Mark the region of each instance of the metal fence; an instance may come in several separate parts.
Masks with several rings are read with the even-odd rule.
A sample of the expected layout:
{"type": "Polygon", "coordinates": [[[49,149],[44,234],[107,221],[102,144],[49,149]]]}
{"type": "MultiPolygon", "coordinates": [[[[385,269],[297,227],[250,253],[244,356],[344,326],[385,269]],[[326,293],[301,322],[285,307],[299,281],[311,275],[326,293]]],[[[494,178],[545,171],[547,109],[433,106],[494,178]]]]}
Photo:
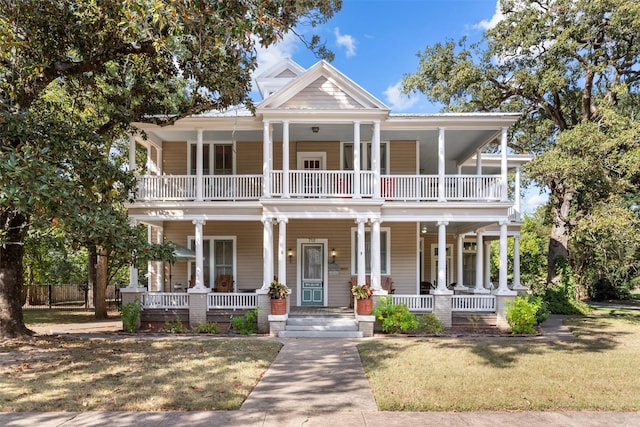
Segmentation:
{"type": "MultiPolygon", "coordinates": [[[[58,309],[89,309],[94,307],[92,291],[87,285],[68,285],[36,284],[34,285],[24,285],[22,289],[23,306],[23,310],[58,309]]],[[[108,307],[113,308],[119,307],[121,299],[118,285],[108,285],[106,292],[106,300],[108,307]]]]}

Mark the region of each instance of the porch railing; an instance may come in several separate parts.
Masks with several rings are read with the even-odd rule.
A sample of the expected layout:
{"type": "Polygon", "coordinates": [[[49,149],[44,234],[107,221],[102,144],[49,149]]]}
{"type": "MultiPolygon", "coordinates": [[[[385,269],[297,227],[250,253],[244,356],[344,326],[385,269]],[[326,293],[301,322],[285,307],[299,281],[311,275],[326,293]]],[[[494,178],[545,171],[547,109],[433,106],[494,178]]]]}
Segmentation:
{"type": "MultiPolygon", "coordinates": [[[[283,197],[286,191],[285,178],[288,185],[288,193],[289,197],[330,198],[351,197],[355,195],[354,183],[357,178],[353,171],[326,170],[322,171],[291,170],[286,178],[281,171],[271,171],[270,176],[270,197],[283,197]]],[[[380,180],[380,190],[382,199],[397,201],[435,201],[440,200],[438,175],[381,175],[380,180]]],[[[263,177],[259,174],[254,175],[208,175],[203,177],[203,200],[257,200],[263,197],[263,177]]],[[[497,201],[502,199],[501,175],[446,175],[444,181],[444,199],[451,201],[497,201]]],[[[164,175],[160,176],[138,176],[138,189],[137,196],[139,200],[194,200],[197,194],[197,184],[196,177],[192,175],[164,175]]],[[[360,171],[360,197],[369,198],[374,196],[373,173],[369,171],[360,171]]]]}
{"type": "Polygon", "coordinates": [[[251,309],[256,308],[258,303],[257,294],[253,293],[210,293],[207,298],[208,304],[208,309],[251,309]]]}
{"type": "Polygon", "coordinates": [[[400,304],[401,303],[406,305],[410,311],[415,312],[429,312],[433,311],[434,300],[432,295],[408,295],[392,294],[388,296],[390,296],[393,303],[396,304],[400,304]]]}
{"type": "Polygon", "coordinates": [[[491,295],[454,295],[452,298],[452,311],[466,311],[495,312],[495,296],[491,295]]]}
{"type": "Polygon", "coordinates": [[[185,292],[179,293],[147,292],[142,294],[142,305],[143,309],[166,309],[189,308],[189,301],[188,294],[184,293],[185,292]]]}

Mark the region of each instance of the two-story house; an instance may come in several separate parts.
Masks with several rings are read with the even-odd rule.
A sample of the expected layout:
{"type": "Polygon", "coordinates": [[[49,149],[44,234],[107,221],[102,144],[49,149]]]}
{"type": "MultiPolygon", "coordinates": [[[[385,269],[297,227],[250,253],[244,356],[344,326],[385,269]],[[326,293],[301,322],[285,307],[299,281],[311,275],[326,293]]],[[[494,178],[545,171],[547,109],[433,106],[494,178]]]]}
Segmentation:
{"type": "MultiPolygon", "coordinates": [[[[520,167],[532,157],[507,153],[507,130],[520,115],[503,113],[430,114],[392,114],[387,106],[324,60],[306,70],[289,59],[259,76],[255,81],[263,97],[254,114],[242,109],[191,116],[165,127],[141,123],[135,125],[142,132],[130,137],[130,167],[135,170],[135,145],[145,146],[148,154],[143,176],[139,175],[136,201],[128,207],[131,221],[148,225],[150,242],[170,241],[195,251],[195,259],[172,264],[151,262],[147,286],[149,292],[170,293],[198,290],[203,293],[248,294],[267,287],[275,276],[291,288],[290,306],[348,307],[352,300],[349,284],[370,282],[376,293],[408,296],[512,294],[521,287],[519,279],[518,240],[520,226],[520,167]],[[489,276],[488,241],[500,240],[500,277],[489,276]],[[515,239],[514,271],[507,271],[507,237],[515,239]],[[498,147],[497,154],[482,153],[488,144],[498,147]]],[[[137,286],[137,273],[132,269],[132,286],[137,286]]]]}

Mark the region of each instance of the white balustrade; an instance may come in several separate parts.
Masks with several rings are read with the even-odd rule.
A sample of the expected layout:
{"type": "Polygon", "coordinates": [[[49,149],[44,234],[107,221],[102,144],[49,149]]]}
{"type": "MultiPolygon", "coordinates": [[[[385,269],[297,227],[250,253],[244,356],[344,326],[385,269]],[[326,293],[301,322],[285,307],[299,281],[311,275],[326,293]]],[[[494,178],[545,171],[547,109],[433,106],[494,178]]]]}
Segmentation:
{"type": "Polygon", "coordinates": [[[389,296],[394,304],[405,304],[411,312],[428,312],[433,311],[434,300],[433,299],[433,295],[409,295],[391,294],[389,296]]]}
{"type": "Polygon", "coordinates": [[[165,309],[188,308],[189,304],[188,294],[182,292],[180,293],[147,292],[142,294],[142,305],[143,309],[165,309]]]}
{"type": "Polygon", "coordinates": [[[262,191],[262,175],[209,175],[204,177],[203,199],[208,200],[236,200],[251,199],[255,200],[261,197],[262,191]]]}
{"type": "Polygon", "coordinates": [[[452,298],[452,311],[485,312],[495,312],[495,296],[491,295],[454,295],[452,298]]]}
{"type": "Polygon", "coordinates": [[[252,309],[257,307],[257,294],[253,293],[216,293],[208,293],[208,309],[252,309]]]}
{"type": "MultiPolygon", "coordinates": [[[[353,171],[327,170],[294,170],[289,172],[289,195],[293,197],[336,198],[353,196],[355,175],[353,171]]],[[[438,201],[438,175],[382,175],[380,179],[381,197],[387,200],[410,201],[438,201]]],[[[203,199],[208,200],[258,200],[262,195],[262,175],[208,175],[203,177],[203,199]]],[[[446,200],[465,201],[501,201],[502,189],[499,175],[447,175],[445,179],[445,196],[446,200]]],[[[192,175],[164,175],[160,176],[138,176],[137,200],[192,200],[196,198],[196,178],[192,175]]],[[[360,195],[365,198],[373,196],[373,173],[369,171],[360,171],[360,195]]],[[[271,195],[275,197],[283,197],[283,171],[270,171],[271,195]]]]}

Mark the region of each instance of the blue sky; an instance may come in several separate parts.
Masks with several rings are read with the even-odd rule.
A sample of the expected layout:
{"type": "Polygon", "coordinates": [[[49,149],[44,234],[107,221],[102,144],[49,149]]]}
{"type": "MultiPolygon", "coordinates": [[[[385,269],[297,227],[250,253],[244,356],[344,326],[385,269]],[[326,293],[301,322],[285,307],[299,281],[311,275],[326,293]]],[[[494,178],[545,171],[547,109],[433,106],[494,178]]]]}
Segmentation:
{"type": "MultiPolygon", "coordinates": [[[[496,14],[497,0],[343,0],[343,8],[326,24],[317,28],[300,28],[299,32],[311,34],[316,31],[336,55],[332,64],[373,95],[388,105],[394,113],[413,112],[437,112],[439,107],[430,103],[421,95],[403,96],[399,93],[401,77],[418,69],[417,53],[427,46],[450,39],[457,40],[464,36],[471,40],[477,40],[496,14]]],[[[307,69],[318,60],[295,37],[289,34],[282,43],[267,50],[259,50],[259,63],[265,68],[282,57],[289,57],[307,69]]]]}
{"type": "MultiPolygon", "coordinates": [[[[306,34],[318,33],[335,54],[334,66],[391,108],[393,113],[437,113],[440,107],[433,104],[420,94],[404,95],[400,94],[400,83],[403,75],[416,72],[419,60],[416,54],[427,46],[452,39],[456,41],[465,35],[470,43],[480,39],[482,32],[496,23],[501,17],[498,8],[498,0],[343,0],[343,7],[328,23],[316,28],[299,28],[299,32],[306,34]]],[[[306,69],[318,61],[294,35],[290,34],[281,43],[268,49],[258,50],[259,72],[284,58],[289,57],[306,69]]],[[[546,200],[547,195],[539,195],[538,188],[530,188],[523,201],[523,210],[530,212],[546,200]]],[[[253,99],[260,100],[256,92],[253,99]]]]}

